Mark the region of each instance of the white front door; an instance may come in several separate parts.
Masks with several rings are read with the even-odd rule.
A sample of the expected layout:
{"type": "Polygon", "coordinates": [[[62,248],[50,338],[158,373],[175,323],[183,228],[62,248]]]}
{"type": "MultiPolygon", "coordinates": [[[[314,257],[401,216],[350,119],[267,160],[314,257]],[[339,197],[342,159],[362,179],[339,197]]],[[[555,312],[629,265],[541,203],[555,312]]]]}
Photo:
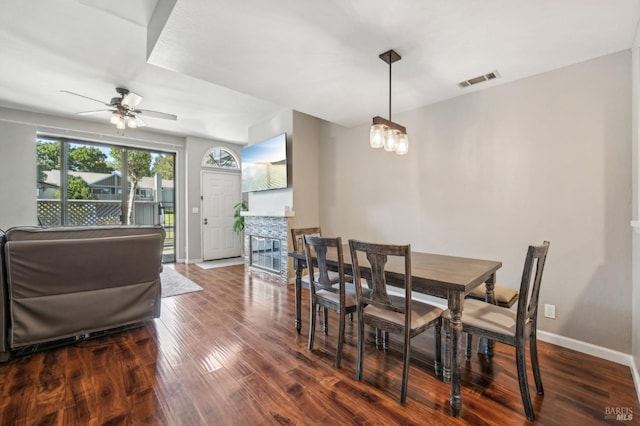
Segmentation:
{"type": "Polygon", "coordinates": [[[202,206],[202,216],[203,260],[209,260],[241,256],[241,237],[233,231],[234,215],[234,206],[241,201],[240,176],[239,174],[221,172],[203,171],[201,182],[202,206]]]}

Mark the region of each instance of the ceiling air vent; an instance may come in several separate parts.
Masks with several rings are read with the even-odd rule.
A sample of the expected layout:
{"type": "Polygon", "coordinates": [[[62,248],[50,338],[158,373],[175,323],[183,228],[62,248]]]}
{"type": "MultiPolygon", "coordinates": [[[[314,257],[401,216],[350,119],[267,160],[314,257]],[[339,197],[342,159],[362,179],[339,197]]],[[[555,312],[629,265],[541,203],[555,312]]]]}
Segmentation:
{"type": "Polygon", "coordinates": [[[458,83],[459,87],[464,88],[486,81],[494,79],[500,77],[500,75],[498,71],[494,71],[487,74],[472,78],[458,83]]]}

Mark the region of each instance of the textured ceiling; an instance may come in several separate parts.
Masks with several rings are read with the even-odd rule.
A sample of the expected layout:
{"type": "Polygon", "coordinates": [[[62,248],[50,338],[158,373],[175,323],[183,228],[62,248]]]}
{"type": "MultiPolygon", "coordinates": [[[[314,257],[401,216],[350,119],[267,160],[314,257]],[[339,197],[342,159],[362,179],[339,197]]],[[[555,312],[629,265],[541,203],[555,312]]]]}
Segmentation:
{"type": "MultiPolygon", "coordinates": [[[[123,86],[145,97],[139,107],[178,115],[178,121],[145,118],[149,129],[180,135],[190,135],[242,143],[247,140],[247,127],[270,117],[282,108],[291,108],[347,127],[371,122],[371,116],[388,114],[388,67],[377,55],[393,47],[403,58],[393,65],[393,114],[629,48],[635,39],[640,9],[639,0],[546,0],[530,2],[508,0],[422,1],[379,0],[325,1],[280,0],[262,1],[143,0],[137,1],[63,0],[2,0],[0,18],[0,105],[64,116],[101,107],[95,102],[59,92],[64,89],[106,101],[115,95],[114,87],[123,86]],[[170,10],[153,48],[147,53],[147,30],[156,7],[170,10]],[[501,78],[462,90],[456,83],[498,69],[501,78]]],[[[108,121],[108,113],[77,117],[88,120],[108,121]]]]}

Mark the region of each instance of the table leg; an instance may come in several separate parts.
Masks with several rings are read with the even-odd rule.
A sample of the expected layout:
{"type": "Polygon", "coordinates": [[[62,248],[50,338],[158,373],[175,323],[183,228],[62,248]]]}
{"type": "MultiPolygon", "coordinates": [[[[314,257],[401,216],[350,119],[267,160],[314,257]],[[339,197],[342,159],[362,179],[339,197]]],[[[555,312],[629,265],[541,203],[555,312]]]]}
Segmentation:
{"type": "Polygon", "coordinates": [[[301,330],[301,281],[303,266],[301,261],[295,259],[295,327],[298,334],[300,334],[301,330]]]}
{"type": "Polygon", "coordinates": [[[462,338],[462,319],[463,301],[464,293],[457,291],[451,291],[448,298],[448,307],[450,311],[450,323],[451,343],[448,348],[451,352],[450,358],[451,362],[451,379],[450,402],[451,414],[455,417],[459,417],[462,403],[461,394],[461,376],[462,338]]]}

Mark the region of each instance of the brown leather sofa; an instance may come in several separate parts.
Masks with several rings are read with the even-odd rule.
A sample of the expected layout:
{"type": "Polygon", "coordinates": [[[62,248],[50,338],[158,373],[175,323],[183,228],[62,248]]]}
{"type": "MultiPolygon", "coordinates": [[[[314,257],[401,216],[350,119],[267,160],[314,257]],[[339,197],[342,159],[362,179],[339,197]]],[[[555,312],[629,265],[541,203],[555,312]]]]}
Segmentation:
{"type": "Polygon", "coordinates": [[[160,278],[164,231],[162,227],[146,226],[115,226],[111,227],[56,227],[52,228],[20,227],[10,229],[0,236],[0,329],[3,333],[0,342],[0,361],[6,361],[11,353],[37,349],[53,342],[71,342],[159,317],[161,292],[160,278]]]}

